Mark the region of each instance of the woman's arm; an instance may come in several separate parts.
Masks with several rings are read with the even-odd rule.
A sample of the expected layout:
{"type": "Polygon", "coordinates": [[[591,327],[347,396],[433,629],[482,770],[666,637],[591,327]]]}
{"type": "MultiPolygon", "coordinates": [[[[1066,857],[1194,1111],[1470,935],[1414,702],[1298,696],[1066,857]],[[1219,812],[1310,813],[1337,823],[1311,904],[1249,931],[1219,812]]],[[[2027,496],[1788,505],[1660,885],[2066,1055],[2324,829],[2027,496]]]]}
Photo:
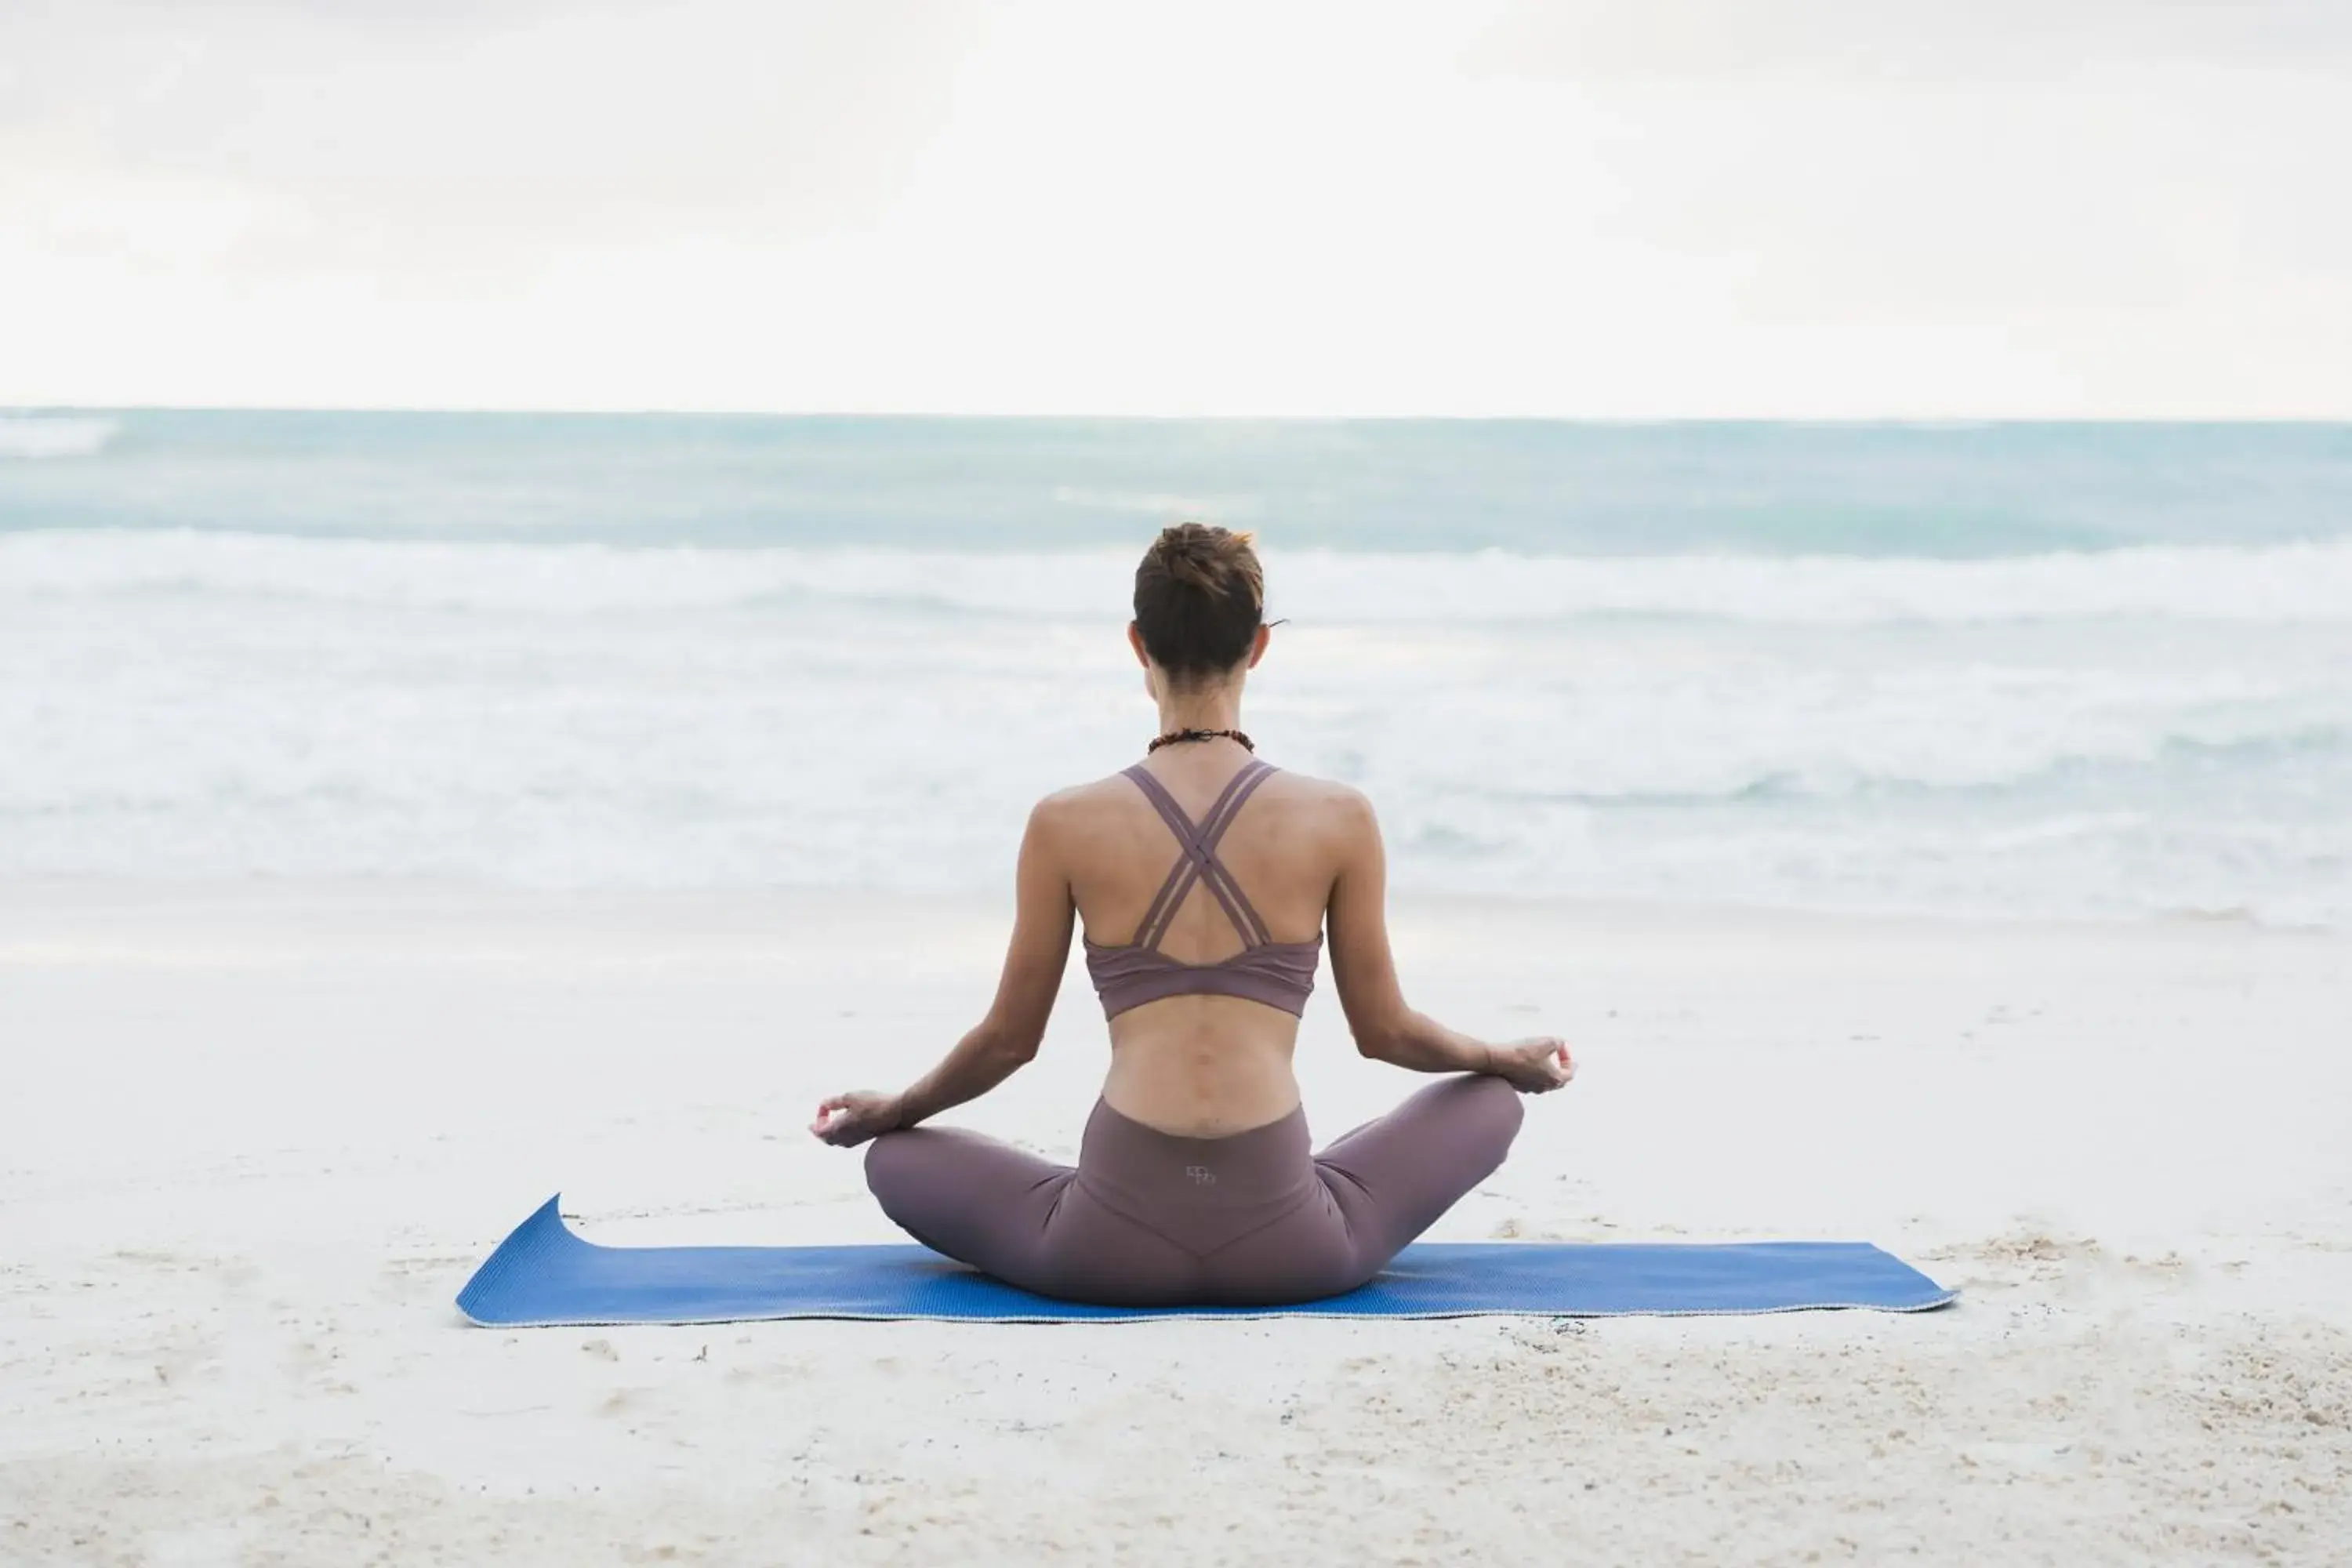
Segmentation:
{"type": "Polygon", "coordinates": [[[1450,1029],[1407,1005],[1399,983],[1385,923],[1385,852],[1377,820],[1368,801],[1350,791],[1343,797],[1340,865],[1330,900],[1328,915],[1334,980],[1352,1034],[1361,1055],[1415,1071],[1490,1073],[1525,1091],[1540,1092],[1566,1083],[1575,1069],[1565,1045],[1547,1037],[1493,1046],[1450,1029]]]}
{"type": "Polygon", "coordinates": [[[832,1097],[822,1104],[811,1131],[828,1142],[849,1147],[888,1131],[908,1127],[984,1094],[1035,1057],[1061,983],[1075,927],[1075,903],[1054,831],[1054,804],[1047,800],[1033,810],[1020,850],[1014,928],[993,1003],[982,1021],[961,1038],[938,1065],[899,1094],[887,1096],[863,1091],[832,1097]]]}

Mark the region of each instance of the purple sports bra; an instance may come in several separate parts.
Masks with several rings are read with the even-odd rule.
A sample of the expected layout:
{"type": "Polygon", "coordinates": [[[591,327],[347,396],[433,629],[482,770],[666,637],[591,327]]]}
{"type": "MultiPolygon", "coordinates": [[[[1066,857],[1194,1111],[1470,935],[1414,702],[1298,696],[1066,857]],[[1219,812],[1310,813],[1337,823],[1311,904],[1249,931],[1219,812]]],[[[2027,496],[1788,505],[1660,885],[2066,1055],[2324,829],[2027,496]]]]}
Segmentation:
{"type": "Polygon", "coordinates": [[[1150,1001],[1180,994],[1212,994],[1244,997],[1299,1016],[1312,990],[1322,937],[1301,942],[1276,942],[1215,852],[1217,845],[1246,800],[1276,768],[1254,758],[1238,771],[1197,826],[1189,819],[1163,785],[1139,763],[1124,770],[1176,834],[1183,851],[1144,915],[1133,942],[1116,947],[1085,942],[1088,970],[1108,1018],[1150,1001]],[[1217,963],[1194,964],[1173,959],[1158,950],[1178,910],[1196,881],[1207,887],[1244,940],[1244,950],[1217,963]]]}

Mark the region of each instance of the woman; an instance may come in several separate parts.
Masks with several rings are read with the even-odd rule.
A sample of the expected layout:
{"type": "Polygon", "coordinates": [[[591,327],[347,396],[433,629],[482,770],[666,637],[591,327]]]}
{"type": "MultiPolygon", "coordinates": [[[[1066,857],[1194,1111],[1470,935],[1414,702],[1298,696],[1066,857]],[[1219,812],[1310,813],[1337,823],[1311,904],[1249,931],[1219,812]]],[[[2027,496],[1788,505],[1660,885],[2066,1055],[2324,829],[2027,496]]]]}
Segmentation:
{"type": "Polygon", "coordinates": [[[844,1148],[867,1142],[866,1180],[887,1214],[926,1246],[1045,1296],[1107,1304],[1284,1304],[1360,1287],[1503,1160],[1522,1119],[1517,1095],[1559,1089],[1574,1072],[1567,1047],[1550,1037],[1492,1046],[1450,1031],[1405,1005],[1384,930],[1384,849],[1369,804],[1353,789],[1267,767],[1238,729],[1243,684],[1266,649],[1262,570],[1246,534],[1187,523],[1163,531],[1138,569],[1129,639],[1160,710],[1161,734],[1125,773],[1051,795],[1033,811],[1020,854],[1015,931],[991,1012],[934,1069],[898,1095],[851,1092],[824,1101],[811,1131],[844,1148]],[[918,1125],[990,1089],[1035,1056],[1064,973],[1075,916],[1085,922],[1087,961],[1110,1024],[1111,1062],[1074,1172],[969,1131],[918,1125]],[[1327,922],[1339,1000],[1360,1052],[1415,1071],[1449,1075],[1314,1156],[1291,1061],[1327,922]]]}

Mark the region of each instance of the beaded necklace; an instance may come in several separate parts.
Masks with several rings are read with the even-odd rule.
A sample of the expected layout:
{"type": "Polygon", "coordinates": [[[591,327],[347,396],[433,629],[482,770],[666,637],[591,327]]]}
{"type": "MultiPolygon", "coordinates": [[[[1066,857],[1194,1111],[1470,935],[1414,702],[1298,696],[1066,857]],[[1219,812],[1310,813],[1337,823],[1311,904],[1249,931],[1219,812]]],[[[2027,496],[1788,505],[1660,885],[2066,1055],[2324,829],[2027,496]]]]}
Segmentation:
{"type": "Polygon", "coordinates": [[[1147,747],[1148,754],[1173,743],[1202,742],[1223,738],[1234,740],[1254,753],[1254,744],[1246,734],[1235,729],[1184,729],[1163,733],[1151,741],[1147,747]]]}

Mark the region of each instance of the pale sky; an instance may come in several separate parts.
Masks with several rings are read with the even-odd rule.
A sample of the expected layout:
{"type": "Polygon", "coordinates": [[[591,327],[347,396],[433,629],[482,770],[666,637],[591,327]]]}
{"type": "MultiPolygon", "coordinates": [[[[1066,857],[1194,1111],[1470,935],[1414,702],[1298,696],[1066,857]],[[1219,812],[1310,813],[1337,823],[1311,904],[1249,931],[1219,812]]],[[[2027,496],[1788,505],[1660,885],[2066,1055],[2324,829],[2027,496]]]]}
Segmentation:
{"type": "Polygon", "coordinates": [[[1188,414],[1857,417],[2352,416],[2352,5],[2335,0],[1575,0],[1422,5],[751,0],[0,0],[0,403],[1188,414]]]}

